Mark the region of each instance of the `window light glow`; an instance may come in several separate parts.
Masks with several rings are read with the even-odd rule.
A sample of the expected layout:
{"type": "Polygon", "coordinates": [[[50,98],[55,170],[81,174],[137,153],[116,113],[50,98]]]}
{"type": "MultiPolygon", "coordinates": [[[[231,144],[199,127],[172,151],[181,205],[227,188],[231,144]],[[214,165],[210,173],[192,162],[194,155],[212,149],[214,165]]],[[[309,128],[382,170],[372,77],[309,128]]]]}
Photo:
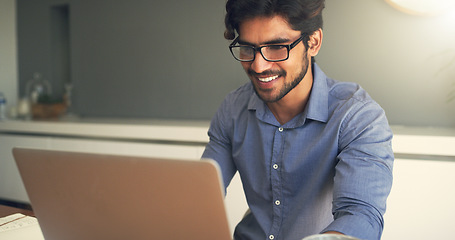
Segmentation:
{"type": "Polygon", "coordinates": [[[443,14],[455,8],[455,0],[384,0],[388,3],[399,10],[410,14],[426,16],[433,16],[443,14]]]}

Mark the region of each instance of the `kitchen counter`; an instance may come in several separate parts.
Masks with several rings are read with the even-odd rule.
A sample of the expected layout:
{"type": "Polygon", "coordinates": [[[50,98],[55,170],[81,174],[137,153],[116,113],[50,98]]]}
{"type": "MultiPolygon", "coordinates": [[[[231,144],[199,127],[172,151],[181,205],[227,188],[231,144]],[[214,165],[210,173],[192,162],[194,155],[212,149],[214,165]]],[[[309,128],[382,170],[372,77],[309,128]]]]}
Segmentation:
{"type": "Polygon", "coordinates": [[[393,149],[396,157],[410,158],[426,158],[455,161],[455,128],[446,128],[424,127],[416,127],[398,126],[394,125],[392,129],[394,133],[393,144],[393,149]]]}
{"type": "Polygon", "coordinates": [[[100,118],[77,119],[52,121],[35,121],[13,120],[0,121],[0,132],[15,134],[28,134],[51,135],[79,137],[118,139],[146,140],[187,142],[206,143],[208,142],[207,130],[209,126],[209,121],[194,121],[172,120],[142,119],[122,119],[100,118]]]}
{"type": "MultiPolygon", "coordinates": [[[[94,138],[145,141],[158,141],[181,142],[204,144],[208,142],[207,132],[210,122],[206,121],[180,120],[140,119],[91,118],[74,119],[51,121],[38,121],[8,120],[0,122],[0,132],[12,134],[29,134],[71,137],[94,138]]],[[[411,155],[414,159],[417,155],[428,156],[436,156],[440,158],[455,158],[455,128],[412,127],[392,125],[392,129],[394,133],[393,145],[394,153],[401,157],[411,155]]]]}

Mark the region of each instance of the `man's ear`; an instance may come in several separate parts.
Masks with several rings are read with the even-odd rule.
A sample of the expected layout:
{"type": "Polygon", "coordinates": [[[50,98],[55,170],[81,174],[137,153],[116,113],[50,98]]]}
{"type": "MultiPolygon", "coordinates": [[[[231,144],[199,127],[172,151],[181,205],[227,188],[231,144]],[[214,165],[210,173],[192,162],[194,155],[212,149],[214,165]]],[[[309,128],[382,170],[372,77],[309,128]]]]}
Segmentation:
{"type": "Polygon", "coordinates": [[[318,53],[320,49],[322,44],[323,34],[322,29],[318,29],[309,37],[308,46],[308,54],[311,56],[316,56],[318,53]]]}

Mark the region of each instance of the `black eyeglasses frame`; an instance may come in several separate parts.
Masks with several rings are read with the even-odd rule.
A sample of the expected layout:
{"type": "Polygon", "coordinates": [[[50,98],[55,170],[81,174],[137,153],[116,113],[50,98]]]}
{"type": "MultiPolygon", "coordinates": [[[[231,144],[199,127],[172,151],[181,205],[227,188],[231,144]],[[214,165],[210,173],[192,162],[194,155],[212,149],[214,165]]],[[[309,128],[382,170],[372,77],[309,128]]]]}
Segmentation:
{"type": "Polygon", "coordinates": [[[229,46],[230,51],[233,57],[237,60],[241,62],[251,62],[255,60],[256,54],[258,52],[260,52],[262,57],[267,61],[272,62],[280,62],[289,59],[289,54],[291,49],[292,49],[304,39],[305,35],[301,35],[300,38],[289,44],[270,44],[262,46],[256,47],[251,45],[247,45],[235,46],[235,44],[237,44],[239,40],[239,36],[236,38],[234,40],[229,46]],[[269,46],[274,46],[285,47],[287,50],[287,57],[284,59],[274,60],[270,60],[266,58],[262,52],[262,48],[267,47],[271,47],[269,46]],[[238,47],[249,47],[254,50],[253,58],[250,60],[242,60],[236,57],[233,51],[233,48],[237,48],[238,47]]]}

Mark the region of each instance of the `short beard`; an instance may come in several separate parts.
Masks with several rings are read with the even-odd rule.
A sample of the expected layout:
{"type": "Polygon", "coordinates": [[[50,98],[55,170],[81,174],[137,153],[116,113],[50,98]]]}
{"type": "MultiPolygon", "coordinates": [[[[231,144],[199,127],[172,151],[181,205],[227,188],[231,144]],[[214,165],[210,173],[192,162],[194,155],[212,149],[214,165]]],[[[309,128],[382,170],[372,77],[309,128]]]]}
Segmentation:
{"type": "MultiPolygon", "coordinates": [[[[253,91],[255,91],[257,96],[263,101],[267,103],[272,103],[276,102],[280,100],[292,90],[297,86],[298,86],[305,76],[308,70],[308,66],[309,66],[307,57],[304,57],[304,64],[300,73],[297,77],[293,79],[293,81],[289,83],[285,83],[285,84],[280,92],[275,98],[271,99],[264,99],[259,93],[255,86],[253,91]]],[[[248,70],[248,74],[253,76],[257,74],[252,71],[253,70],[248,70]]],[[[284,72],[279,75],[285,77],[287,73],[285,72],[284,72]]]]}

